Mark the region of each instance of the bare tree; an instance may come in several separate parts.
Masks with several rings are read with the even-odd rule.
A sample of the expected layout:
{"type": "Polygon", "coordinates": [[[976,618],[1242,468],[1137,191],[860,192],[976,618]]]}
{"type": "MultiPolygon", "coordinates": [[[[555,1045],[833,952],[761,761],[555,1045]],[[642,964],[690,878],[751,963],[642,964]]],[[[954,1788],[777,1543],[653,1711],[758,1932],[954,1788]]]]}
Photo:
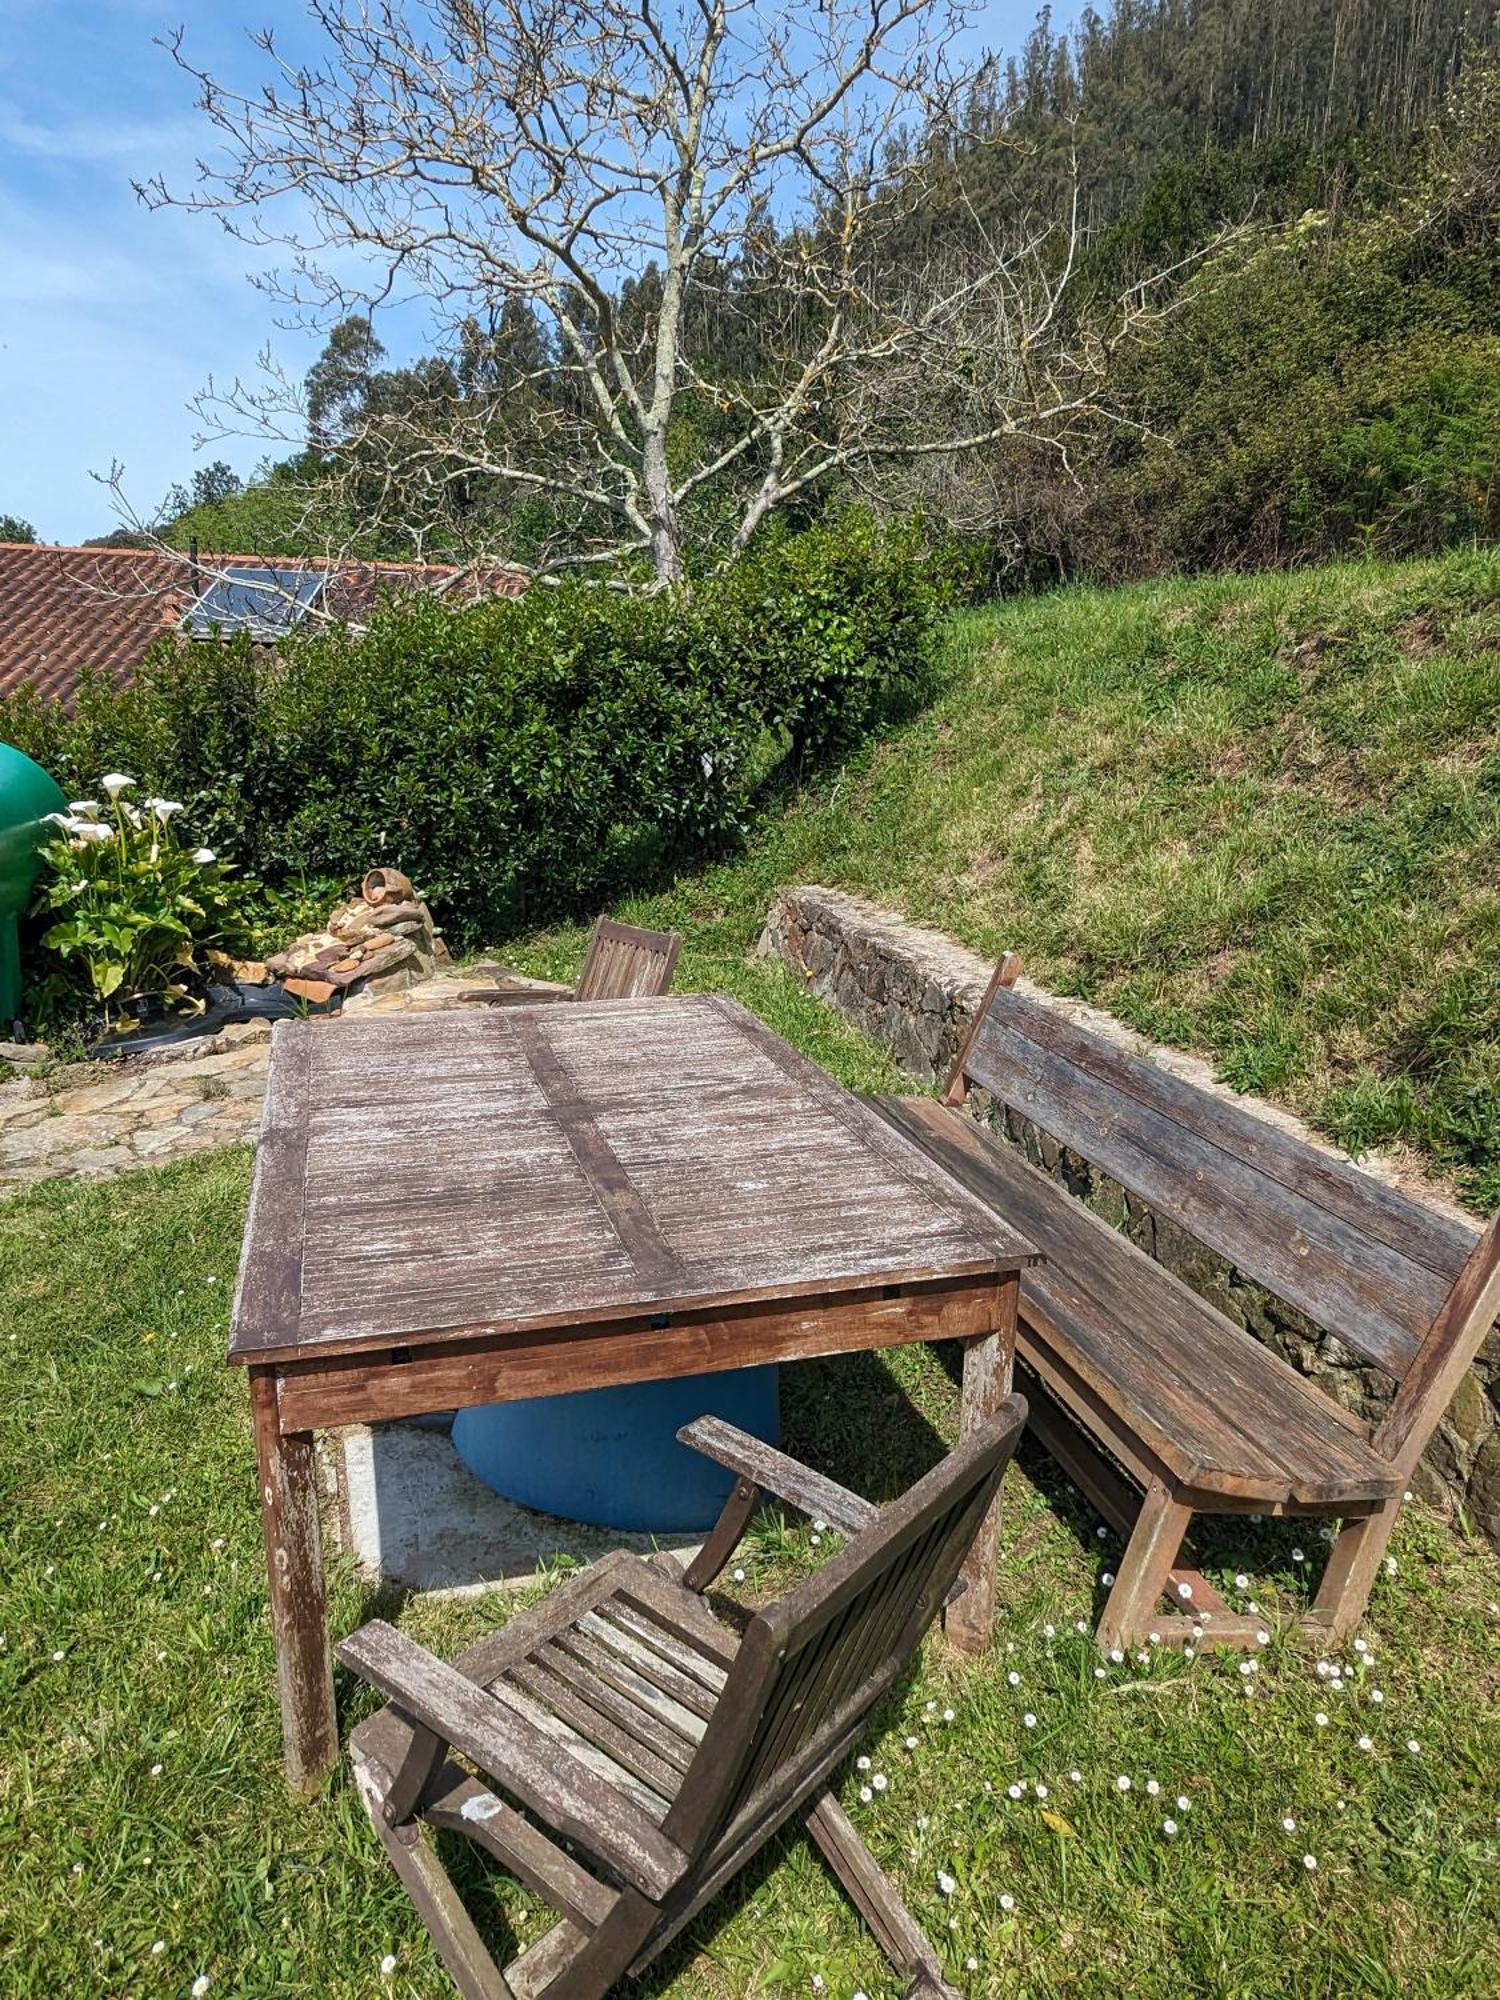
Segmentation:
{"type": "MultiPolygon", "coordinates": [[[[496,516],[473,500],[537,496],[550,528],[535,567],[635,558],[658,585],[679,581],[693,539],[742,550],[771,512],[817,484],[864,481],[890,461],[965,458],[1015,435],[1057,438],[1098,406],[1108,342],[1063,341],[1060,314],[1079,248],[1076,212],[1042,227],[1019,223],[1006,243],[971,230],[965,251],[914,257],[908,228],[942,123],[954,129],[959,81],[948,59],[963,13],[937,0],[827,0],[774,7],[737,0],[311,0],[321,56],[293,62],[269,31],[252,36],[269,73],[259,91],[235,90],[194,65],[181,31],[167,42],[221,141],[189,191],[148,183],[144,200],[209,212],[256,249],[286,256],[261,282],[292,315],[325,326],[400,300],[424,302],[444,352],[422,392],[345,408],[336,436],[321,438],[341,520],[405,522],[417,552],[436,521],[449,545],[465,520],[483,533],[496,516]],[[519,315],[540,331],[540,346],[504,337],[519,315]]],[[[199,404],[208,435],[251,434],[302,448],[311,434],[302,386],[268,357],[262,381],[206,391],[199,404]]]]}

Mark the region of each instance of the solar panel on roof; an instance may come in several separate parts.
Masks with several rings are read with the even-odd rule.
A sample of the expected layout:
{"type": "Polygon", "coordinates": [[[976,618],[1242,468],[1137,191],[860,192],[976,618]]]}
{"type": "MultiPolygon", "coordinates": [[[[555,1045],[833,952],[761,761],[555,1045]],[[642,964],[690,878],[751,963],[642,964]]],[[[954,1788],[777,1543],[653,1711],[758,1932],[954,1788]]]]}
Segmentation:
{"type": "Polygon", "coordinates": [[[219,573],[183,617],[181,629],[194,636],[227,636],[243,631],[258,639],[273,640],[293,629],[321,595],[327,580],[323,573],[284,568],[235,565],[219,573]]]}

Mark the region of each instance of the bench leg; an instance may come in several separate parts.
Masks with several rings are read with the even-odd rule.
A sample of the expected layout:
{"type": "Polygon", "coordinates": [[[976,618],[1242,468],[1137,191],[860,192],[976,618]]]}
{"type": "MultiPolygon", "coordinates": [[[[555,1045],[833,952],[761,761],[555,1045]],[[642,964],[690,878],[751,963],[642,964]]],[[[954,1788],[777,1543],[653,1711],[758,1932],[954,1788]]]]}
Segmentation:
{"type": "Polygon", "coordinates": [[[1095,1636],[1101,1649],[1128,1648],[1145,1640],[1157,1604],[1165,1592],[1191,1518],[1191,1508],[1176,1500],[1163,1482],[1154,1480],[1147,1491],[1095,1636]]]}
{"type": "Polygon", "coordinates": [[[1331,1648],[1341,1644],[1356,1628],[1364,1614],[1372,1584],[1378,1572],[1402,1503],[1394,1497],[1366,1516],[1345,1523],[1333,1545],[1312,1611],[1322,1637],[1331,1648]]]}
{"type": "MultiPolygon", "coordinates": [[[[959,1430],[961,1439],[969,1437],[994,1415],[1002,1400],[1010,1393],[1013,1376],[1020,1279],[1014,1274],[1003,1279],[997,1289],[994,1330],[969,1341],[964,1348],[959,1430]]],[[[982,1652],[991,1640],[994,1615],[995,1581],[1002,1501],[998,1492],[971,1544],[960,1573],[967,1588],[946,1611],[944,1633],[961,1651],[982,1652]]]]}

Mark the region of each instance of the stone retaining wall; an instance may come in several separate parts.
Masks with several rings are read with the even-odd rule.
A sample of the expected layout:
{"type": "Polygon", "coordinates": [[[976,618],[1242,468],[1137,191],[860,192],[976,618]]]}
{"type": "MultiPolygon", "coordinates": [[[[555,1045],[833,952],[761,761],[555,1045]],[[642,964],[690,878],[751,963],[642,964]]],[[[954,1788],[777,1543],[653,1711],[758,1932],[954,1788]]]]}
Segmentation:
{"type": "MultiPolygon", "coordinates": [[[[913,924],[859,898],[813,884],[782,889],[772,907],[758,948],[799,970],[811,990],[892,1052],[909,1072],[928,1085],[946,1078],[992,967],[943,933],[913,924]]],[[[1368,1419],[1377,1417],[1390,1395],[1390,1380],[1241,1274],[1013,1111],[986,1104],[977,1091],[969,1103],[1043,1168],[1211,1302],[1312,1378],[1331,1396],[1368,1419]]],[[[1435,1437],[1414,1482],[1419,1491],[1451,1519],[1459,1507],[1492,1543],[1500,1548],[1500,1333],[1493,1333],[1435,1437]]],[[[1048,993],[1023,977],[1017,989],[1114,1044],[1149,1057],[1187,1082],[1228,1099],[1321,1150],[1335,1150],[1286,1112],[1257,1099],[1234,1094],[1197,1058],[1145,1041],[1109,1014],[1048,993]]],[[[1395,1184],[1398,1175],[1382,1162],[1365,1160],[1361,1169],[1395,1184]]],[[[1446,1206],[1435,1193],[1417,1192],[1403,1175],[1402,1192],[1446,1206]]]]}

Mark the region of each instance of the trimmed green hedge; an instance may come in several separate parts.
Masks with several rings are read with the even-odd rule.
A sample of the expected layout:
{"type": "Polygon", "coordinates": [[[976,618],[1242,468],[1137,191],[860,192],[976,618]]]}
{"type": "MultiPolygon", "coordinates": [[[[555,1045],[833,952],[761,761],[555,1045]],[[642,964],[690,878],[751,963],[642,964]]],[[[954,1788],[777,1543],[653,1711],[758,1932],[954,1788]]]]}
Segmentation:
{"type": "Polygon", "coordinates": [[[79,792],[112,767],[187,803],[209,842],[275,886],[311,876],[347,878],[374,864],[397,865],[421,884],[459,943],[497,936],[538,911],[560,912],[611,894],[741,830],[755,792],[778,767],[833,757],[928,692],[936,614],[955,584],[953,565],[924,551],[915,531],[852,514],[768,547],[694,590],[643,597],[581,582],[534,587],[523,598],[455,609],[428,598],[379,609],[363,634],[330,628],[294,635],[272,659],[240,642],[166,646],[127,692],[93,676],[79,689],[73,717],[23,694],[0,706],[0,732],[79,792]]]}

